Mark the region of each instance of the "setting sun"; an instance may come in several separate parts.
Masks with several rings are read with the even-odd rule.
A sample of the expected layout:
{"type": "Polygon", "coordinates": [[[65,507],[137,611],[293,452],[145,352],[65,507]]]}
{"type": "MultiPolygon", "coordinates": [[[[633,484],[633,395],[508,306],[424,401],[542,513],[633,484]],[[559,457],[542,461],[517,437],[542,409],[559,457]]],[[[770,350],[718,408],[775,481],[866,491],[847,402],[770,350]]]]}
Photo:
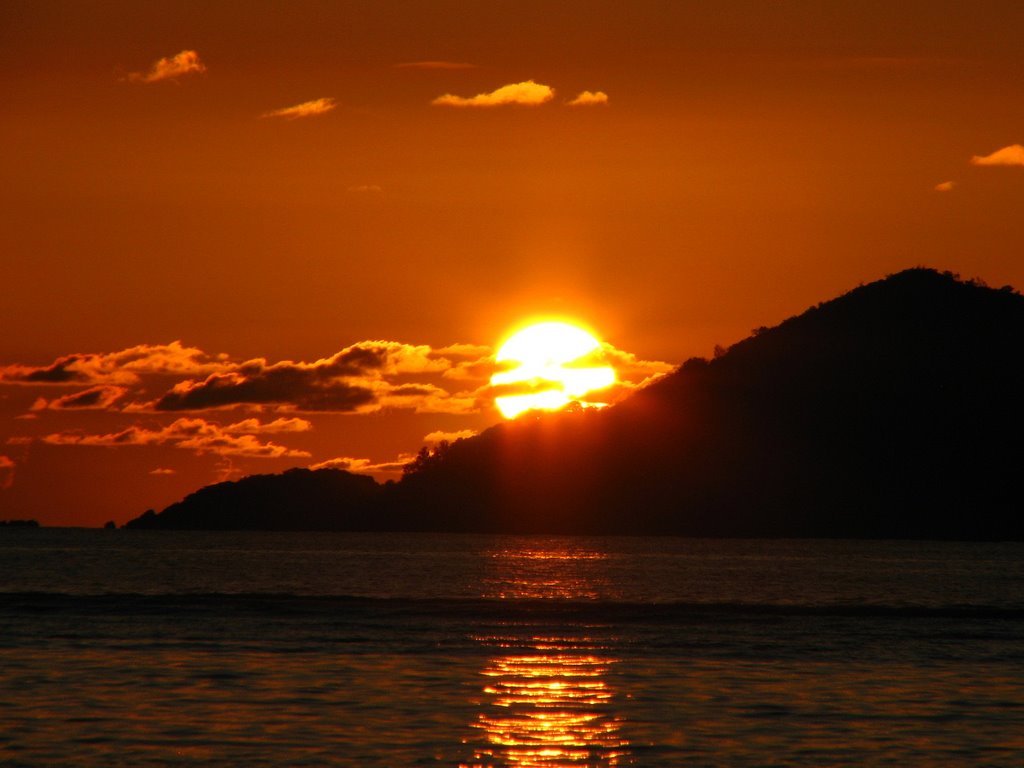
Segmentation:
{"type": "Polygon", "coordinates": [[[602,344],[585,330],[565,322],[548,321],[530,325],[515,333],[501,345],[495,360],[503,368],[491,377],[491,384],[512,392],[495,398],[495,404],[504,417],[511,419],[528,410],[557,410],[593,391],[606,388],[616,381],[614,368],[598,361],[594,355],[601,350],[602,344]]]}

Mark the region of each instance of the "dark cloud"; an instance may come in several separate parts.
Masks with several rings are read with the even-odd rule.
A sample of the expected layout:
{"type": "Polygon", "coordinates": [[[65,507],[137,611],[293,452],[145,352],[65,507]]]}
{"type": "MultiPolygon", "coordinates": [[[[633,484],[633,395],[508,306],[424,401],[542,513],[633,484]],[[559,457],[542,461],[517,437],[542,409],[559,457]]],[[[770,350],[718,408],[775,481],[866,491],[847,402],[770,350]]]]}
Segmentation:
{"type": "Polygon", "coordinates": [[[51,409],[56,410],[87,409],[107,409],[116,401],[125,395],[128,390],[124,387],[112,385],[104,385],[95,387],[48,401],[41,397],[33,406],[33,410],[51,409]]]}
{"type": "MultiPolygon", "coordinates": [[[[496,396],[558,389],[557,382],[535,381],[497,387],[488,383],[493,374],[515,368],[514,360],[496,364],[490,347],[458,343],[438,348],[382,340],[367,340],[347,347],[327,357],[311,362],[285,360],[272,363],[261,357],[240,362],[222,354],[211,355],[177,341],[162,345],[140,345],[111,353],[71,353],[45,366],[8,365],[0,368],[0,383],[42,386],[92,385],[88,389],[56,398],[38,397],[31,410],[109,410],[127,413],[203,411],[247,406],[294,412],[368,413],[385,409],[413,410],[419,413],[468,414],[492,407],[496,396]]],[[[634,388],[672,369],[668,364],[644,361],[606,345],[564,368],[612,365],[622,387],[634,388]]]]}
{"type": "Polygon", "coordinates": [[[244,404],[269,405],[291,405],[306,411],[334,411],[349,412],[374,402],[376,397],[372,389],[335,380],[316,369],[309,370],[288,366],[275,368],[250,376],[235,374],[215,374],[200,382],[184,382],[162,396],[155,404],[156,410],[169,411],[200,410],[244,404]]]}
{"type": "Polygon", "coordinates": [[[87,380],[84,374],[68,369],[82,358],[74,355],[58,359],[50,367],[30,369],[21,376],[13,372],[8,380],[13,381],[20,381],[28,383],[67,383],[87,380]]]}
{"type": "Polygon", "coordinates": [[[441,390],[430,385],[392,385],[387,377],[409,374],[442,373],[453,365],[448,359],[436,356],[429,347],[387,342],[367,341],[347,348],[327,358],[311,363],[285,361],[269,365],[261,358],[236,365],[232,371],[211,374],[202,381],[182,381],[157,400],[153,408],[163,411],[201,410],[247,404],[285,406],[302,410],[346,413],[380,408],[383,398],[417,396],[436,399],[441,390]]]}
{"type": "Polygon", "coordinates": [[[59,399],[64,408],[84,407],[95,407],[103,401],[103,397],[107,390],[104,388],[95,388],[59,399]]]}
{"type": "Polygon", "coordinates": [[[139,345],[111,353],[71,353],[58,358],[48,366],[28,366],[17,364],[0,366],[0,382],[12,384],[116,384],[127,385],[137,383],[141,375],[198,376],[231,367],[224,355],[211,356],[199,349],[183,346],[179,340],[163,345],[139,345]]]}
{"type": "Polygon", "coordinates": [[[44,366],[0,365],[0,383],[36,386],[92,385],[90,389],[57,398],[39,397],[32,407],[33,411],[107,409],[134,413],[152,411],[198,411],[247,405],[317,412],[367,412],[389,407],[438,412],[464,412],[467,404],[448,391],[422,380],[446,375],[455,365],[463,368],[466,375],[477,356],[490,354],[487,348],[462,343],[440,348],[389,341],[375,340],[359,342],[316,362],[280,361],[272,364],[262,357],[245,361],[231,360],[225,355],[211,355],[177,341],[162,345],[140,345],[110,353],[74,353],[65,355],[44,366]],[[130,393],[131,399],[126,406],[118,402],[130,393]],[[154,400],[151,387],[160,387],[154,400]],[[177,381],[169,390],[167,380],[177,381]]]}
{"type": "Polygon", "coordinates": [[[428,396],[436,394],[439,391],[437,387],[412,384],[407,384],[394,387],[390,390],[389,395],[400,397],[419,396],[428,396]]]}

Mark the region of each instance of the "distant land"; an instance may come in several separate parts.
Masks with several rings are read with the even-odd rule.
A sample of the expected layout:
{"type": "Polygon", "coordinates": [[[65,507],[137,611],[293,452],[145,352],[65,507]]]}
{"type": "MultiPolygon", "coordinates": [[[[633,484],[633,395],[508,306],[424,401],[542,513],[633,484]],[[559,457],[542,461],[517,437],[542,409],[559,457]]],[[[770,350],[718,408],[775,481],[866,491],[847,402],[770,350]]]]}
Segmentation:
{"type": "Polygon", "coordinates": [[[530,415],[419,455],[400,481],[384,484],[338,470],[293,469],[278,475],[258,475],[205,487],[158,513],[149,511],[125,527],[166,529],[385,530],[590,534],[665,534],[712,537],[817,537],[1024,540],[1024,298],[1008,286],[998,289],[926,268],[916,268],[861,286],[716,353],[714,359],[691,358],[676,371],[611,408],[530,415]]]}

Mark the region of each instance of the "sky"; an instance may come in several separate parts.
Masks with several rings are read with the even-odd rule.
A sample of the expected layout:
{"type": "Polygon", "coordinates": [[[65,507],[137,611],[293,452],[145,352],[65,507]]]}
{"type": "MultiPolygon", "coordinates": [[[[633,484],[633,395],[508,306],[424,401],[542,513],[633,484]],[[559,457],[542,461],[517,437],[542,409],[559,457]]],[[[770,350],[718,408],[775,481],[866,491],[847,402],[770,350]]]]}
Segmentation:
{"type": "Polygon", "coordinates": [[[619,397],[693,356],[702,356],[858,285],[921,264],[1022,289],[1024,216],[1024,5],[1016,2],[497,2],[184,2],[10,2],[0,3],[0,415],[0,519],[34,518],[47,525],[119,524],[212,482],[293,467],[339,466],[391,478],[422,445],[478,432],[501,420],[488,383],[500,341],[531,318],[568,318],[594,332],[620,378],[619,397]]]}

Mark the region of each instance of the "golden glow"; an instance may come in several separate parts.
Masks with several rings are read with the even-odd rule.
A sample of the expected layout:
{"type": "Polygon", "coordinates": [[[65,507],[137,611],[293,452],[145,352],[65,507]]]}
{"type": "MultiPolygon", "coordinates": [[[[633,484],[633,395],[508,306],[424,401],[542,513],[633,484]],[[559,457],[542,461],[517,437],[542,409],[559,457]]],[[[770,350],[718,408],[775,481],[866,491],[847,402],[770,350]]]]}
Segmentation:
{"type": "MultiPolygon", "coordinates": [[[[583,631],[539,633],[514,625],[499,633],[474,637],[482,645],[501,649],[481,671],[483,698],[478,716],[471,724],[479,735],[466,741],[473,743],[472,762],[459,764],[461,768],[606,768],[633,763],[620,705],[610,677],[617,660],[600,638],[583,631]]],[[[565,540],[521,542],[493,551],[491,561],[495,571],[483,582],[482,596],[516,599],[560,599],[583,600],[597,598],[602,592],[601,574],[607,553],[581,548],[565,540]]]]}
{"type": "Polygon", "coordinates": [[[483,690],[489,698],[487,711],[481,713],[475,725],[483,731],[489,746],[478,749],[474,757],[489,766],[496,759],[497,764],[522,768],[587,765],[615,766],[625,756],[628,743],[620,734],[621,721],[608,709],[613,693],[605,677],[614,660],[589,653],[577,655],[574,640],[566,639],[557,650],[549,653],[514,654],[495,659],[482,673],[490,680],[483,690]]]}
{"type": "MultiPolygon", "coordinates": [[[[585,330],[565,322],[549,321],[527,326],[510,337],[499,349],[495,362],[508,366],[491,376],[491,386],[511,390],[512,394],[496,396],[495,404],[504,417],[513,418],[529,410],[558,410],[592,392],[606,388],[615,383],[616,375],[612,366],[599,364],[596,359],[602,348],[601,343],[585,330]]],[[[599,403],[586,403],[590,405],[603,405],[599,403]]]]}

